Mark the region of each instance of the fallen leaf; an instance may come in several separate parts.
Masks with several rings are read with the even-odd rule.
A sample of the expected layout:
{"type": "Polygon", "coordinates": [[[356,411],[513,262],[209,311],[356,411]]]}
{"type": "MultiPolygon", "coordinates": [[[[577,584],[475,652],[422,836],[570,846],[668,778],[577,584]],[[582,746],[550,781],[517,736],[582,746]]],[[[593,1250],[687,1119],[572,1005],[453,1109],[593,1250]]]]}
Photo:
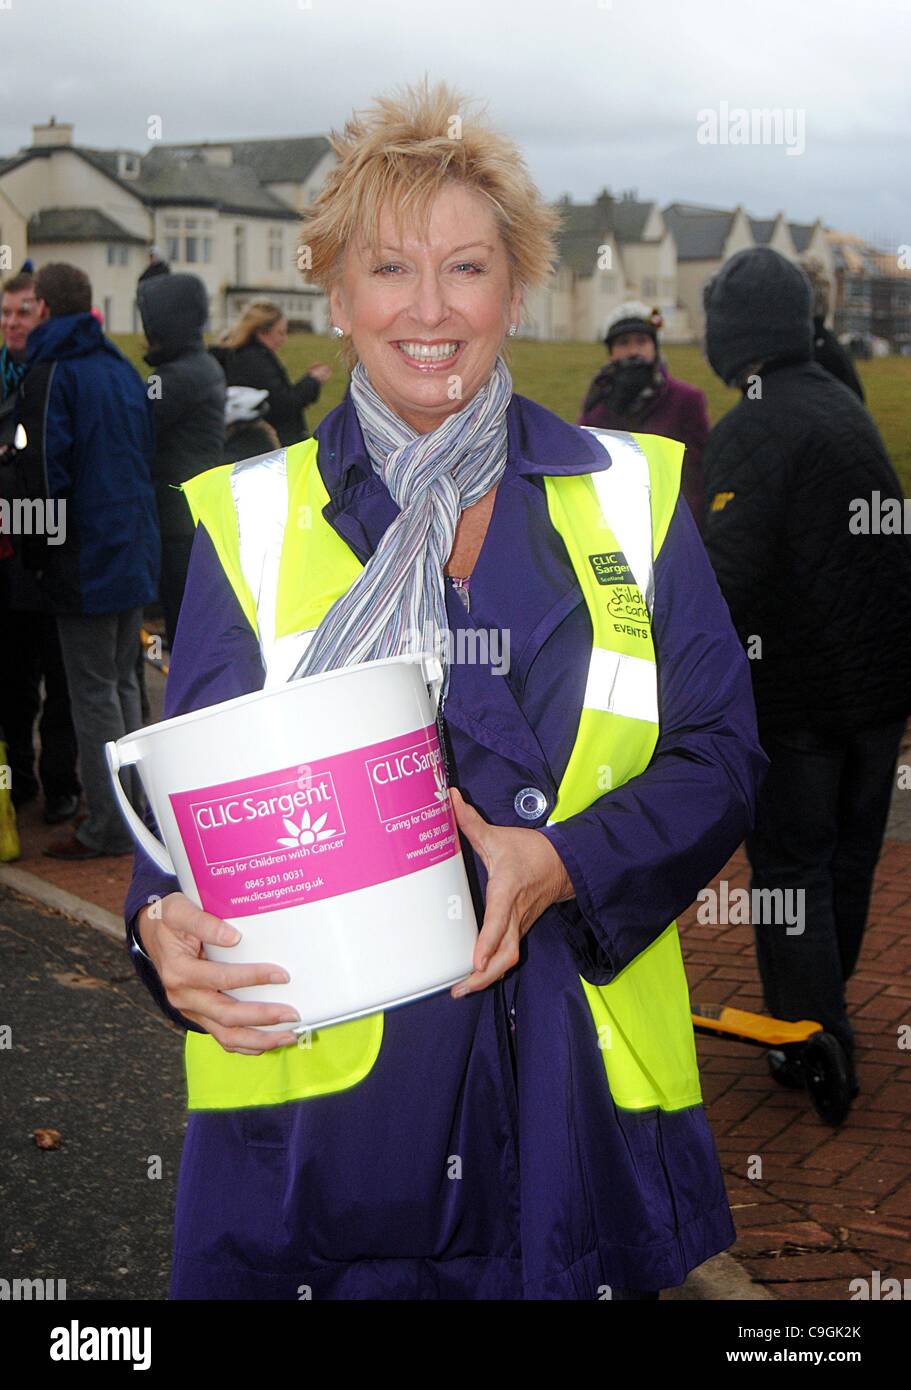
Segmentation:
{"type": "Polygon", "coordinates": [[[47,1150],[60,1148],[62,1144],[62,1136],[58,1130],[51,1128],[38,1128],[33,1133],[33,1137],[38,1147],[47,1150]]]}

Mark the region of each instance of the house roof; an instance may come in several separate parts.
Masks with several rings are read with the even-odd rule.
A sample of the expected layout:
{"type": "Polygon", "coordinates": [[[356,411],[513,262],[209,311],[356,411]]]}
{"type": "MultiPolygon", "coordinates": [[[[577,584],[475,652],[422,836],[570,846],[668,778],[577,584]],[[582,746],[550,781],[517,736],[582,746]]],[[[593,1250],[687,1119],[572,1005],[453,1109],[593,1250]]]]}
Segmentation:
{"type": "Polygon", "coordinates": [[[169,149],[157,149],[142,158],[139,177],[127,182],[146,202],[156,206],[165,204],[210,205],[227,212],[256,214],[296,219],[297,215],[291,207],[263,186],[254,170],[246,165],[220,166],[209,163],[198,153],[183,154],[169,149]]]}
{"type": "Polygon", "coordinates": [[[875,250],[857,234],[828,230],[826,235],[832,250],[836,266],[851,273],[865,273],[872,274],[875,270],[875,250]]]}
{"type": "Polygon", "coordinates": [[[755,243],[759,246],[768,245],[774,231],[777,219],[773,218],[765,219],[760,219],[748,217],[749,223],[755,243]]]}
{"type": "Polygon", "coordinates": [[[253,169],[244,165],[227,167],[209,164],[198,153],[181,154],[170,149],[156,148],[140,158],[140,171],[138,177],[124,178],[118,175],[118,153],[74,145],[29,147],[4,162],[1,172],[35,158],[49,158],[61,151],[72,153],[97,169],[126,191],[148,206],[168,204],[194,206],[210,206],[229,213],[265,216],[296,220],[298,215],[290,206],[262,185],[253,169]]]}
{"type": "Polygon", "coordinates": [[[599,249],[612,236],[612,199],[603,196],[592,204],[576,204],[566,199],[560,201],[556,206],[561,216],[561,226],[558,234],[559,262],[566,265],[578,276],[591,276],[597,268],[599,249]]]}
{"type": "Polygon", "coordinates": [[[326,136],[304,137],[268,138],[249,140],[200,142],[160,147],[166,152],[189,151],[200,153],[209,148],[230,149],[234,166],[242,165],[252,168],[261,183],[290,182],[301,182],[309,177],[319,162],[332,149],[326,136]]]}
{"type": "Polygon", "coordinates": [[[721,258],[736,212],[690,204],[674,203],[663,209],[664,221],[676,240],[678,260],[713,260],[721,258]]]}
{"type": "Polygon", "coordinates": [[[803,224],[788,222],[788,227],[796,250],[800,255],[806,250],[811,240],[816,224],[803,224]]]}
{"type": "Polygon", "coordinates": [[[614,202],[612,212],[614,229],[619,243],[635,243],[644,241],[643,234],[652,210],[655,206],[654,202],[641,202],[627,198],[614,202]]]}
{"type": "Polygon", "coordinates": [[[81,207],[46,209],[32,215],[28,220],[27,236],[29,245],[53,242],[77,242],[92,241],[123,242],[140,245],[146,245],[145,239],[130,232],[100,209],[81,207]]]}

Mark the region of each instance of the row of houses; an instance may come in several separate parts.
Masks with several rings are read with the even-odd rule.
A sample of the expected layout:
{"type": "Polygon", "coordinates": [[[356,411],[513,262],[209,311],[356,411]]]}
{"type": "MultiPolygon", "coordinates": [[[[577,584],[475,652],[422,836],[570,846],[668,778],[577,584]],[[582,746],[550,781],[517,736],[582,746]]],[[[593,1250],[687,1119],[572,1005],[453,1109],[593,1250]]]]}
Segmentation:
{"type": "MultiPolygon", "coordinates": [[[[111,332],[139,331],[134,286],[154,244],[174,269],[192,271],[202,278],[209,292],[212,328],[220,331],[251,299],[266,296],[280,304],[293,326],[323,333],[328,325],[328,307],[321,292],[303,284],[297,268],[297,225],[300,213],[314,199],[335,159],[326,136],[154,146],[149,152],[90,148],[76,144],[72,125],[53,120],[33,127],[32,144],[0,162],[0,255],[14,268],[29,254],[37,263],[61,259],[80,265],[91,277],[107,326],[111,332]]],[[[796,262],[814,258],[833,283],[833,302],[829,320],[835,331],[864,341],[877,335],[897,350],[911,347],[911,273],[896,255],[872,249],[859,238],[810,223],[752,216],[741,206],[728,210],[678,202],[663,208],[630,192],[616,198],[606,189],[589,205],[561,199],[560,263],[551,284],[528,295],[523,333],[541,339],[599,340],[612,307],[633,296],[661,308],[669,341],[699,340],[703,331],[702,289],[706,281],[728,257],[747,246],[768,245],[796,262]]]]}

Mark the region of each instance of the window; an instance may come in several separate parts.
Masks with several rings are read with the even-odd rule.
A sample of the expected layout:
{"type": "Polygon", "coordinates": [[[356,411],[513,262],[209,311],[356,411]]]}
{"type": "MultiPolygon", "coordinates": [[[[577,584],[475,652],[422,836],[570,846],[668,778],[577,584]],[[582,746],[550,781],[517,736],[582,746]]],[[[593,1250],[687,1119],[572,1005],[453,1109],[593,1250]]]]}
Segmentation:
{"type": "Polygon", "coordinates": [[[197,227],[197,220],[194,218],[185,218],[184,225],[186,231],[195,231],[197,227]]]}
{"type": "Polygon", "coordinates": [[[213,240],[211,236],[206,236],[202,238],[202,259],[204,263],[210,263],[212,259],[213,240]]]}
{"type": "Polygon", "coordinates": [[[279,228],[271,228],[269,232],[269,269],[279,271],[284,268],[284,257],[283,230],[279,228]]]}
{"type": "Polygon", "coordinates": [[[179,228],[179,219],[175,217],[166,217],[164,220],[164,224],[165,228],[170,230],[179,228]]]}
{"type": "Polygon", "coordinates": [[[185,256],[184,258],[187,263],[196,263],[198,259],[198,246],[199,238],[194,235],[188,235],[185,240],[185,256]]]}
{"type": "Polygon", "coordinates": [[[234,260],[235,284],[239,286],[246,282],[246,248],[245,229],[243,225],[235,225],[234,232],[234,260]]]}
{"type": "Polygon", "coordinates": [[[115,264],[116,248],[113,244],[108,244],[106,248],[106,260],[108,266],[112,266],[115,264]]]}
{"type": "Polygon", "coordinates": [[[166,258],[172,262],[178,262],[180,258],[180,239],[176,236],[166,236],[166,258]]]}

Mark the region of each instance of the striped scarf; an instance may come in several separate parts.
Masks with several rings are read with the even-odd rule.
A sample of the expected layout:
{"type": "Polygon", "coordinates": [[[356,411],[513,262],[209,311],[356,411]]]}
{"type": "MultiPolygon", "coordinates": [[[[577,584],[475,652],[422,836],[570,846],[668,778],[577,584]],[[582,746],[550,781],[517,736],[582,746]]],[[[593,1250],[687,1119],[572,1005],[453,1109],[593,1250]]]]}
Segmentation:
{"type": "MultiPolygon", "coordinates": [[[[359,361],[352,372],[350,390],[372,466],[402,510],[384,534],[361,574],[325,615],[293,673],[292,679],[349,665],[424,649],[444,657],[447,625],[443,568],[451,552],[460,512],[482,498],[503,475],[507,451],[506,409],[512,394],[512,377],[500,356],[489,379],[466,406],[429,433],[418,434],[385,404],[369,381],[365,368],[359,361]]],[[[447,667],[443,693],[449,688],[447,667]]]]}

